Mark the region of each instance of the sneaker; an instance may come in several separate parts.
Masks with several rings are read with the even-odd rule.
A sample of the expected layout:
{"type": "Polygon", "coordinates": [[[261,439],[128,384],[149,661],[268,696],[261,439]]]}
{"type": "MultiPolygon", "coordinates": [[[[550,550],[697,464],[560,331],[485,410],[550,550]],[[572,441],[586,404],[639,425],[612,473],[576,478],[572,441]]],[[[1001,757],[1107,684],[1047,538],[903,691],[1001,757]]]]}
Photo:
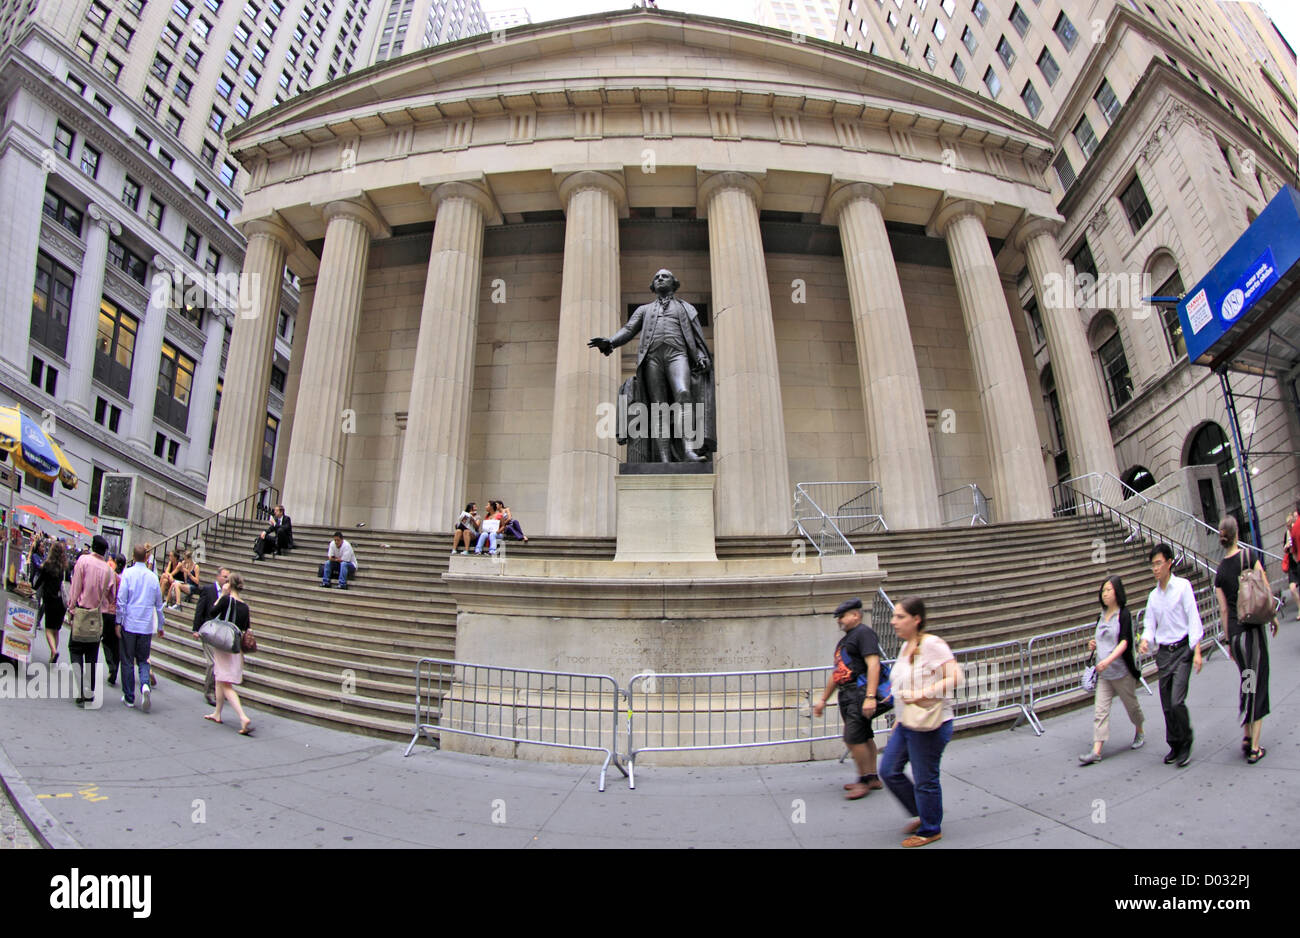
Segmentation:
{"type": "Polygon", "coordinates": [[[1143,747],[1145,743],[1145,738],[1144,733],[1139,731],[1136,734],[1130,748],[1136,750],[1143,747]]]}
{"type": "Polygon", "coordinates": [[[1180,755],[1177,760],[1177,766],[1180,768],[1185,767],[1189,764],[1191,756],[1192,747],[1189,745],[1180,755]]]}
{"type": "Polygon", "coordinates": [[[120,698],[127,708],[134,708],[135,706],[134,701],[129,701],[123,696],[120,698]]]}
{"type": "Polygon", "coordinates": [[[1164,764],[1173,764],[1178,759],[1180,754],[1178,750],[1172,748],[1163,759],[1164,764]]]}
{"type": "Polygon", "coordinates": [[[141,689],[141,704],[140,709],[145,713],[149,713],[151,706],[151,690],[149,684],[142,684],[141,689]]]}
{"type": "Polygon", "coordinates": [[[1102,761],[1102,756],[1098,753],[1091,751],[1077,757],[1081,765],[1089,765],[1102,761]]]}

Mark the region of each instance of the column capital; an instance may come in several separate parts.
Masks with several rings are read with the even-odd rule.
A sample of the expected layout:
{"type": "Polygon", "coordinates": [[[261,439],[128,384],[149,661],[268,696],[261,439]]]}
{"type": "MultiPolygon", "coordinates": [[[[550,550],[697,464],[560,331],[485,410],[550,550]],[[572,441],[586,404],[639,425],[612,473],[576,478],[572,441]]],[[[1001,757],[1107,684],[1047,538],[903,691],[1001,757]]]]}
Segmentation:
{"type": "Polygon", "coordinates": [[[120,224],[102,207],[95,203],[89,203],[87,210],[87,215],[95,225],[109,232],[115,237],[121,236],[122,230],[120,224]]]}
{"type": "Polygon", "coordinates": [[[956,219],[969,215],[976,217],[982,225],[985,223],[990,203],[976,196],[956,193],[945,193],[927,228],[932,230],[941,236],[945,234],[948,228],[956,219]]]}
{"type": "Polygon", "coordinates": [[[392,236],[391,228],[387,225],[379,211],[364,191],[356,190],[350,192],[342,193],[336,198],[312,204],[320,212],[327,224],[336,217],[346,217],[356,221],[367,229],[372,239],[387,238],[392,236]]]}
{"type": "Polygon", "coordinates": [[[573,194],[579,191],[590,189],[599,189],[608,193],[616,202],[619,218],[626,218],[629,213],[625,181],[622,166],[620,167],[581,168],[557,167],[553,169],[553,176],[561,202],[567,212],[569,202],[573,194]]]}
{"type": "Polygon", "coordinates": [[[750,168],[729,168],[698,166],[697,171],[697,214],[699,218],[707,218],[708,205],[714,194],[724,189],[734,188],[744,191],[751,198],[757,210],[761,205],[764,184],[766,177],[766,169],[750,168]]]}
{"type": "Polygon", "coordinates": [[[306,276],[299,276],[299,296],[301,300],[301,295],[309,290],[314,291],[318,281],[318,275],[314,274],[306,276]]]}
{"type": "Polygon", "coordinates": [[[1065,220],[1058,216],[1046,216],[1038,215],[1025,211],[1011,233],[1011,240],[1016,250],[1023,253],[1028,242],[1035,237],[1043,235],[1049,235],[1053,237],[1058,234],[1065,220]]]}
{"type": "Polygon", "coordinates": [[[251,241],[256,236],[264,236],[276,241],[286,254],[293,251],[298,240],[292,230],[276,212],[265,216],[252,219],[241,219],[237,226],[247,239],[251,241]]]}
{"type": "Polygon", "coordinates": [[[464,199],[477,205],[482,213],[485,225],[500,225],[503,221],[485,177],[481,172],[462,176],[438,176],[421,179],[420,184],[432,202],[436,214],[442,202],[452,198],[464,199]]]}
{"type": "Polygon", "coordinates": [[[887,200],[887,193],[891,186],[888,182],[837,177],[832,177],[821,219],[822,223],[827,225],[836,224],[844,207],[854,201],[865,199],[874,203],[883,213],[887,200]]]}

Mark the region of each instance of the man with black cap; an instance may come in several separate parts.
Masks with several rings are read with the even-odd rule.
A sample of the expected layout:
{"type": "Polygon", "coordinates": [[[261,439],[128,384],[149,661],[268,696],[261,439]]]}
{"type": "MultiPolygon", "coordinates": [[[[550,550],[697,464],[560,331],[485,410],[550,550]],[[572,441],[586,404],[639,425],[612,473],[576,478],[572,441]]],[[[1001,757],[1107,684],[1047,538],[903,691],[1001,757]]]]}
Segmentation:
{"type": "Polygon", "coordinates": [[[80,707],[94,698],[96,683],[96,667],[103,634],[103,614],[105,609],[116,609],[117,576],[105,558],[108,548],[108,540],[101,534],[95,534],[92,540],[91,550],[78,558],[72,572],[68,606],[72,621],[69,645],[70,659],[79,678],[79,689],[76,704],[80,707]]]}
{"type": "Polygon", "coordinates": [[[870,626],[863,624],[862,600],[855,598],[841,603],[835,610],[836,621],[844,634],[836,646],[834,654],[835,666],[820,701],[813,705],[813,715],[820,717],[831,694],[838,690],[840,707],[844,725],[844,740],[853,758],[859,774],[858,780],[844,785],[847,800],[856,800],[884,787],[877,775],[877,750],[871,723],[879,711],[878,694],[881,682],[881,651],[877,635],[870,626]]]}

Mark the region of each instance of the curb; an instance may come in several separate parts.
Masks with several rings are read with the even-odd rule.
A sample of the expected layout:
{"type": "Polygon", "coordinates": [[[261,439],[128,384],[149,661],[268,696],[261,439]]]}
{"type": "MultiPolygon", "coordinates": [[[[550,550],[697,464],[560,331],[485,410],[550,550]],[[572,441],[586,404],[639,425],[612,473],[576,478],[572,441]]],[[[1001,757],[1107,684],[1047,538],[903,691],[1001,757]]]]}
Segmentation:
{"type": "Polygon", "coordinates": [[[82,849],[82,845],[52,816],[31,790],[23,777],[8,757],[4,747],[0,744],[0,783],[4,788],[27,827],[44,849],[82,849]]]}

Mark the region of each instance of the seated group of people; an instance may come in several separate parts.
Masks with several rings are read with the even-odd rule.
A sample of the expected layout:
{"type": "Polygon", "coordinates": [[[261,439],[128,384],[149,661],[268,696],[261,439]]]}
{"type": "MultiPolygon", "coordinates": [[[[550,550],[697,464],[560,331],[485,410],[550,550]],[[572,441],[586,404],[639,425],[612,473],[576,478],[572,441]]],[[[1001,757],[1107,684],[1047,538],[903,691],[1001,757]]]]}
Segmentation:
{"type": "Polygon", "coordinates": [[[163,571],[158,576],[160,589],[167,609],[182,609],[182,601],[195,598],[201,587],[200,570],[191,551],[185,551],[183,557],[180,551],[174,549],[168,552],[163,571]]]}
{"type": "MultiPolygon", "coordinates": [[[[322,587],[329,587],[332,580],[337,579],[340,589],[348,589],[348,579],[356,575],[357,565],[355,553],[350,543],[345,540],[341,531],[335,531],[327,550],[327,560],[319,567],[322,587]]],[[[291,519],[285,514],[284,505],[275,505],[270,522],[258,536],[253,545],[254,561],[264,560],[267,551],[279,556],[294,548],[291,519]]]]}
{"type": "Polygon", "coordinates": [[[491,500],[487,514],[480,522],[476,503],[470,501],[455,523],[451,553],[455,554],[462,541],[465,547],[459,553],[468,554],[473,537],[478,536],[473,552],[482,555],[485,543],[489,546],[488,553],[495,555],[499,538],[508,535],[514,539],[526,542],[529,538],[523,535],[519,522],[513,518],[510,510],[501,500],[491,500]]]}

